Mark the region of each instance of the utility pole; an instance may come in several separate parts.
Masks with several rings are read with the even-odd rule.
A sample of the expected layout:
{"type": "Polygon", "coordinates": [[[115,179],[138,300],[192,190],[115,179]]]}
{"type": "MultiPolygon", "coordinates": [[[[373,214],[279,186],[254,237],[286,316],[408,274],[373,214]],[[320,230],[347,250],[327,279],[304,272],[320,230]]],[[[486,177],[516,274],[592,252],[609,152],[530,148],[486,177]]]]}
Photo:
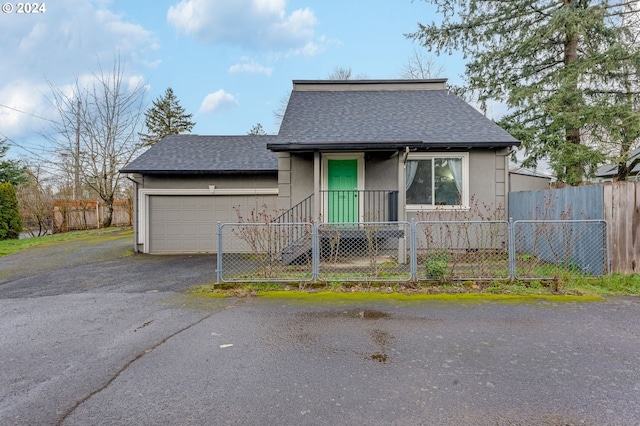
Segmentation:
{"type": "Polygon", "coordinates": [[[80,121],[81,105],[81,101],[79,98],[77,104],[78,105],[77,112],[76,135],[76,142],[74,160],[74,178],[73,195],[73,199],[76,200],[81,195],[80,180],[80,164],[79,160],[80,150],[80,121]]]}

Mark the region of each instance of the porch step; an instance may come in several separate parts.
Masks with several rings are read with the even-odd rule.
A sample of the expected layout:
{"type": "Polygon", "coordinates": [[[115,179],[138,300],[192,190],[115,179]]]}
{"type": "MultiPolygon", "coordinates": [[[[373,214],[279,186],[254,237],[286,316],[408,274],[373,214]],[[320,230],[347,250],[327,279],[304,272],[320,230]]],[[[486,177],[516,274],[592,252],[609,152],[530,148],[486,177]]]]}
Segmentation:
{"type": "Polygon", "coordinates": [[[311,253],[313,244],[311,236],[307,236],[296,241],[283,250],[280,257],[280,260],[283,265],[289,265],[304,262],[311,261],[311,253]]]}

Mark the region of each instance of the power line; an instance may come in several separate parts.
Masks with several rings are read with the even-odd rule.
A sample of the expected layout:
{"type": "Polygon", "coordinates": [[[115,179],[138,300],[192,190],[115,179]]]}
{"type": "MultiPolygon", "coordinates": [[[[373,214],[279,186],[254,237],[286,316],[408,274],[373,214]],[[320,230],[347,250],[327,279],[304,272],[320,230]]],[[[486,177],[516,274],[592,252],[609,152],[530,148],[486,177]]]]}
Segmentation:
{"type": "MultiPolygon", "coordinates": [[[[34,156],[39,159],[45,161],[49,160],[42,154],[38,153],[9,137],[0,132],[0,137],[2,137],[8,142],[12,145],[34,156]]],[[[42,146],[42,153],[45,154],[51,155],[55,153],[55,151],[46,151],[42,146]]]]}
{"type": "Polygon", "coordinates": [[[55,121],[38,115],[20,110],[16,108],[12,107],[2,104],[0,104],[0,106],[23,114],[46,121],[54,123],[56,123],[55,121]]]}

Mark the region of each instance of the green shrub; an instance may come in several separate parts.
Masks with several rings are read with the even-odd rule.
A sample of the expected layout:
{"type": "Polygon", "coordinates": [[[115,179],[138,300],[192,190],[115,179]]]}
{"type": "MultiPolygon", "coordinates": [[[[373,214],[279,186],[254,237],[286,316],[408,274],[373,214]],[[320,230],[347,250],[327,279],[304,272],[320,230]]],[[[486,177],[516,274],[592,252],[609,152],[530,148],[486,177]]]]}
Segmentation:
{"type": "Polygon", "coordinates": [[[0,240],[13,239],[18,239],[20,234],[22,231],[22,222],[18,206],[17,196],[14,187],[10,182],[0,183],[0,240]]]}
{"type": "Polygon", "coordinates": [[[432,252],[426,257],[425,264],[426,269],[427,277],[433,279],[440,279],[444,278],[447,274],[448,270],[448,264],[450,260],[450,256],[446,251],[442,250],[443,251],[432,252]]]}

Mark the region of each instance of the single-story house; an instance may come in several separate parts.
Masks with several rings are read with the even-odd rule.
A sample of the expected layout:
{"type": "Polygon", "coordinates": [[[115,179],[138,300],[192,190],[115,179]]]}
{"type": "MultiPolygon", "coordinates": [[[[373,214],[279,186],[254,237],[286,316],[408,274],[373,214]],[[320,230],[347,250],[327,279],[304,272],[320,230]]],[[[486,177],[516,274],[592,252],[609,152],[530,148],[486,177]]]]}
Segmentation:
{"type": "Polygon", "coordinates": [[[239,215],[246,219],[255,211],[270,210],[283,221],[363,222],[368,221],[407,221],[425,211],[469,208],[471,198],[493,206],[506,206],[508,194],[508,153],[521,143],[447,89],[445,79],[424,80],[296,80],[277,136],[212,136],[178,135],[165,138],[122,169],[134,181],[135,251],[147,253],[173,253],[216,252],[216,222],[237,222],[239,215]]]}

